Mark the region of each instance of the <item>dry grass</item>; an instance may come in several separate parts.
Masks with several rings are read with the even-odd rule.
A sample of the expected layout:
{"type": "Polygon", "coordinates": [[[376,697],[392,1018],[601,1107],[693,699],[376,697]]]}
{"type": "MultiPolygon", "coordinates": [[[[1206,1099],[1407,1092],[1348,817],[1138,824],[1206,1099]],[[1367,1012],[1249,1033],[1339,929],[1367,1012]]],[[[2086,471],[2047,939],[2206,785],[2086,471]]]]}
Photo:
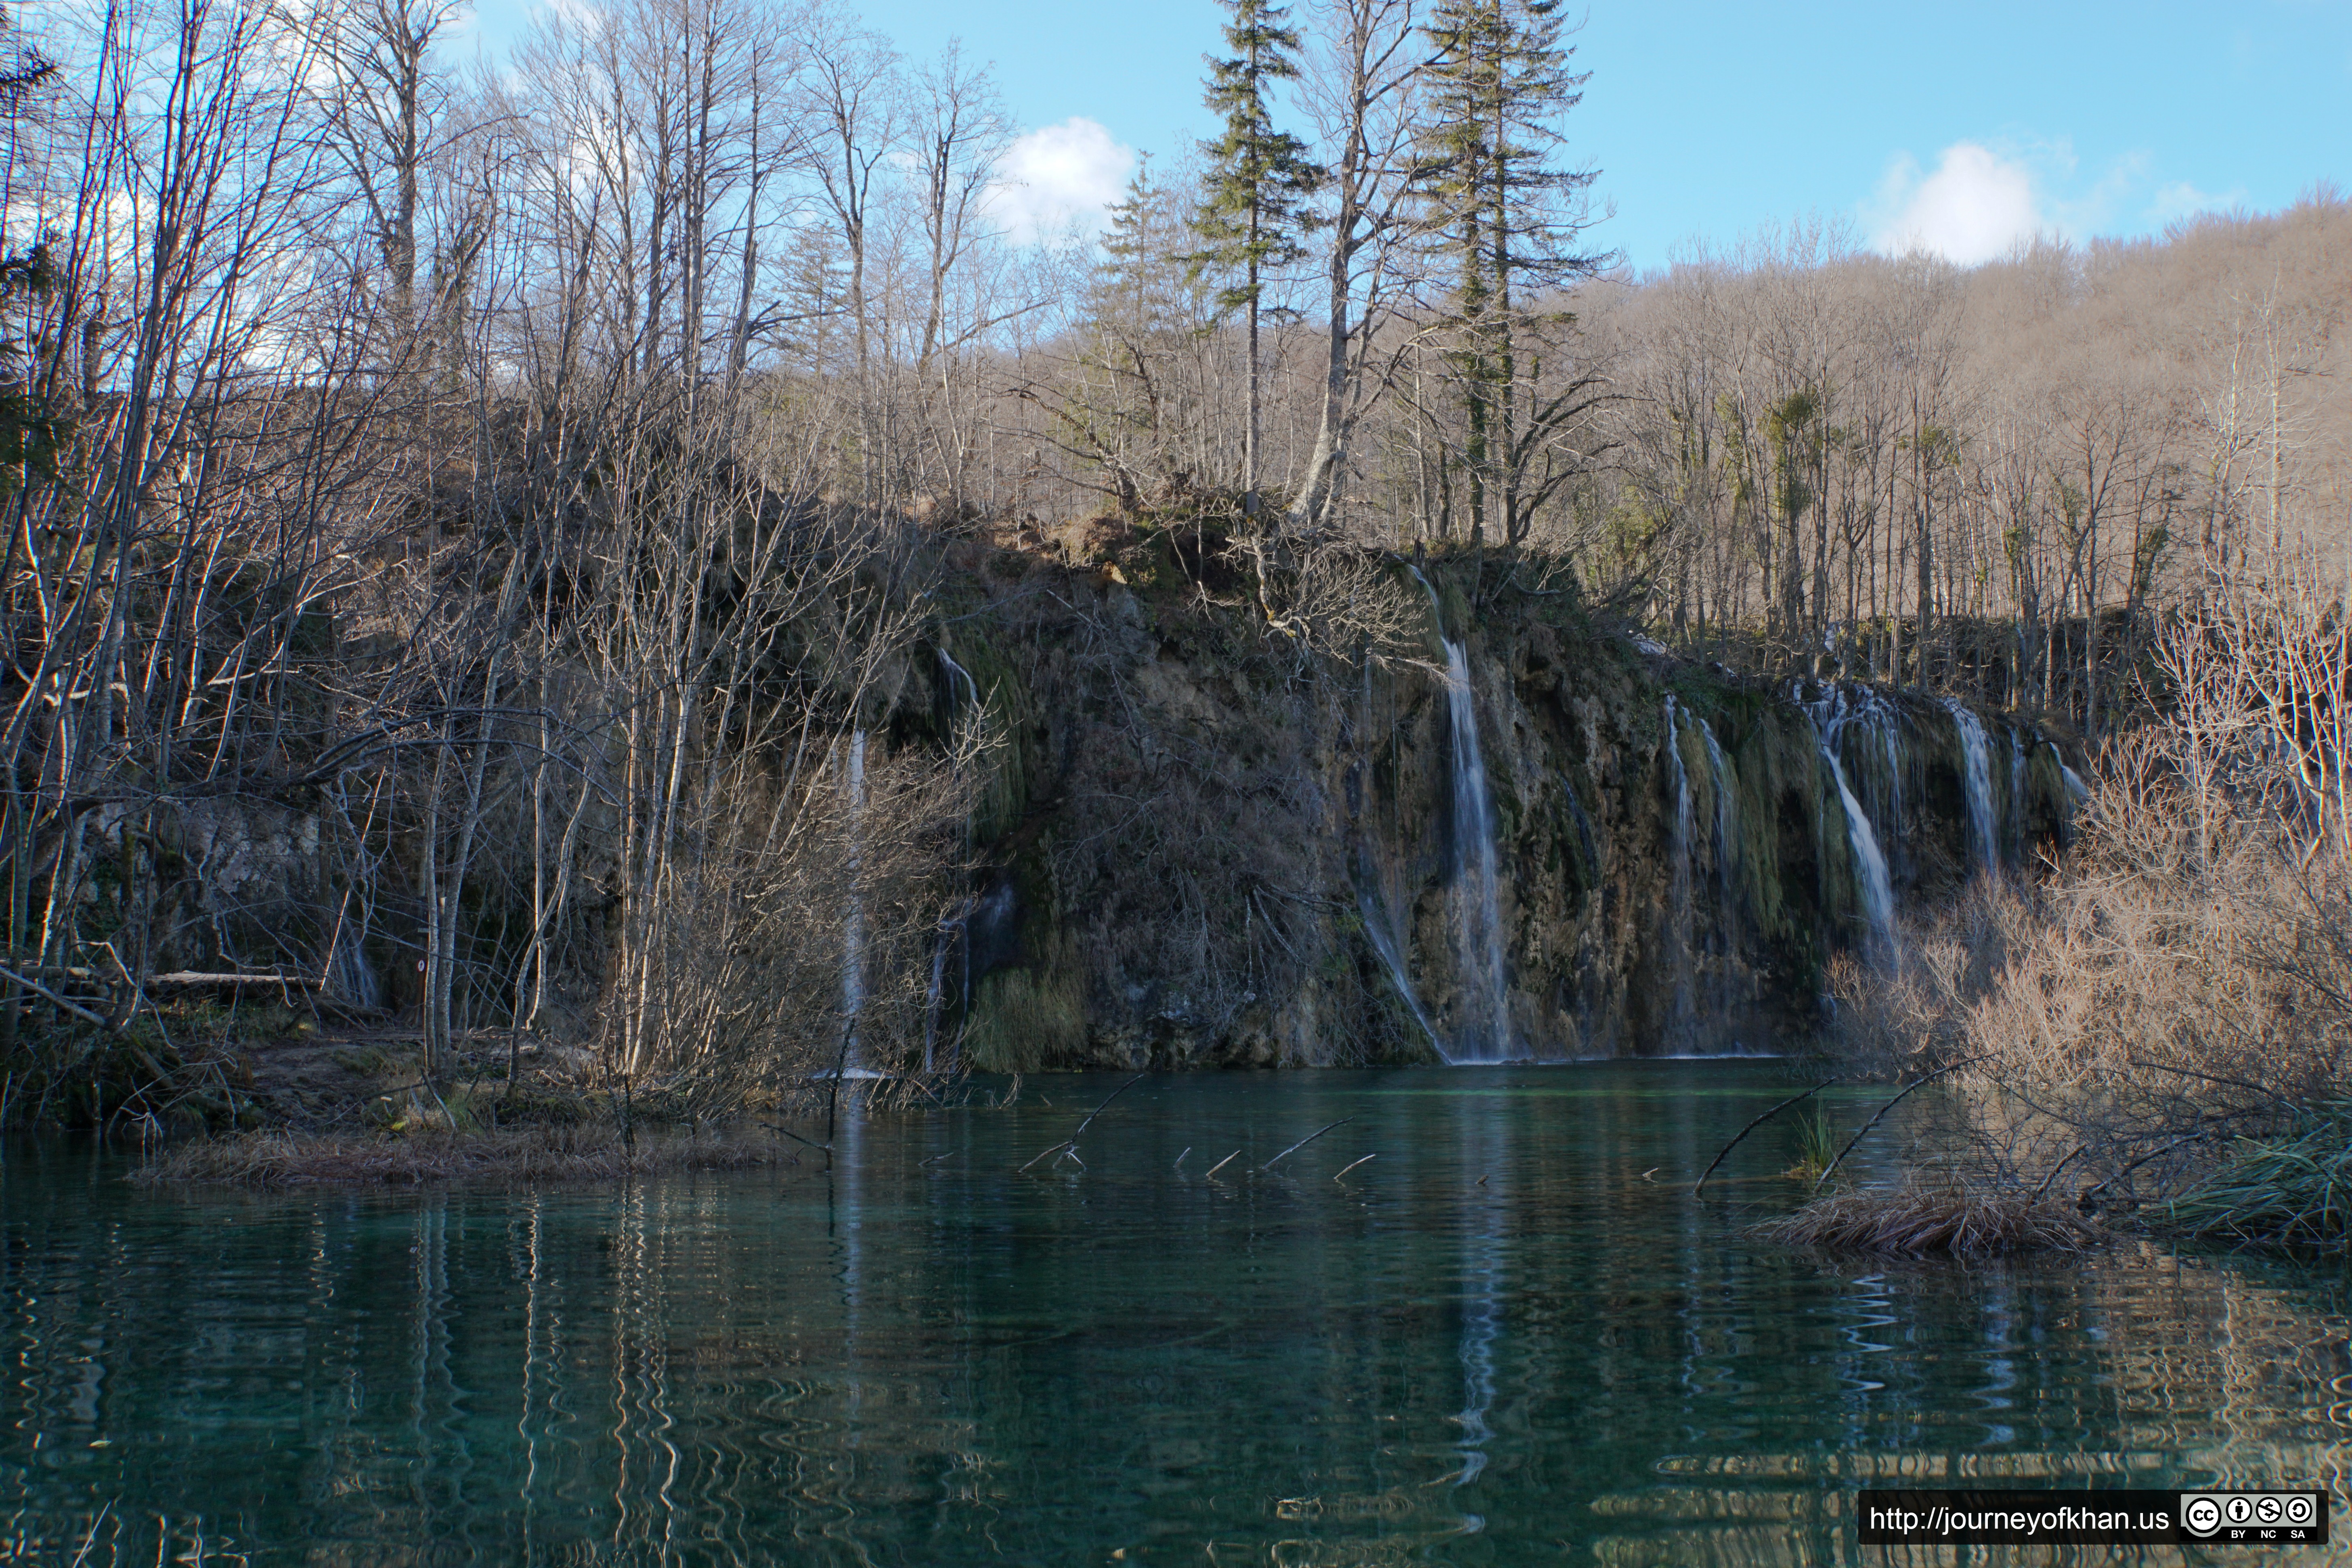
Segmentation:
{"type": "Polygon", "coordinates": [[[195,1183],[268,1187],[307,1185],[408,1185],[465,1182],[527,1184],[606,1180],[690,1170],[735,1170],[791,1162],[793,1156],[770,1138],[739,1135],[642,1134],[629,1144],[611,1127],[538,1127],[468,1132],[435,1130],[405,1136],[325,1135],[272,1132],[183,1145],[142,1168],[131,1179],[145,1185],[195,1183]]]}
{"type": "Polygon", "coordinates": [[[2016,1192],[1914,1182],[1900,1186],[1841,1192],[1816,1198],[1797,1211],[1759,1228],[1776,1241],[1832,1251],[1913,1257],[1941,1256],[1966,1260],[2051,1250],[2081,1250],[2104,1234],[2064,1205],[2016,1192]]]}
{"type": "Polygon", "coordinates": [[[2166,1229],[2204,1240],[2341,1252],[2352,1245],[2352,1101],[2338,1101],[2306,1116],[2284,1137],[2244,1140],[2203,1183],[2167,1205],[2158,1223],[2166,1229]]]}

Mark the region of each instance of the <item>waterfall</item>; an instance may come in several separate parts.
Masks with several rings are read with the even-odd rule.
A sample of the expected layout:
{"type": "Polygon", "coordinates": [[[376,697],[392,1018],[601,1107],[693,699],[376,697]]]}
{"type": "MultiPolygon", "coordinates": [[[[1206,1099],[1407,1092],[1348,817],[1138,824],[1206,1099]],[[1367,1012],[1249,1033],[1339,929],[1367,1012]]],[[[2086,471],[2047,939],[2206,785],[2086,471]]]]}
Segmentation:
{"type": "Polygon", "coordinates": [[[949,674],[950,708],[952,708],[954,681],[961,679],[972,707],[977,711],[982,707],[974,679],[942,647],[936,649],[938,658],[949,674]]]}
{"type": "Polygon", "coordinates": [[[1962,744],[1964,793],[1970,823],[1972,843],[1979,867],[1989,872],[1998,870],[1999,859],[1995,808],[1992,801],[1987,737],[1979,718],[1957,699],[1946,698],[1943,704],[1953,718],[1962,744]]]}
{"type": "Polygon", "coordinates": [[[339,925],[333,937],[326,971],[326,994],[362,1009],[373,1010],[382,1005],[382,984],[374,966],[367,961],[360,925],[339,925]]]}
{"type": "Polygon", "coordinates": [[[1825,741],[1820,749],[1831,770],[1847,821],[1849,843],[1857,863],[1857,878],[1873,934],[1881,943],[1892,943],[1893,898],[1888,870],[1868,817],[1847,784],[1841,763],[1825,741]]]}
{"type": "Polygon", "coordinates": [[[1727,1031],[1750,996],[1744,993],[1733,958],[1738,945],[1739,843],[1737,798],[1729,763],[1707,721],[1692,714],[1705,745],[1715,805],[1714,830],[1718,905],[1712,945],[1717,965],[1710,1005],[1718,1027],[1727,1031]]]}
{"type": "Polygon", "coordinates": [[[1791,694],[1812,718],[1816,730],[1843,767],[1850,755],[1854,770],[1843,775],[1871,824],[1874,843],[1880,847],[1882,860],[1893,868],[1906,860],[1903,840],[1906,809],[1902,711],[1874,689],[1823,682],[1817,700],[1804,702],[1798,688],[1791,694]],[[1859,742],[1849,746],[1848,731],[1859,731],[1859,742]]]}
{"type": "Polygon", "coordinates": [[[1737,802],[1731,792],[1727,757],[1711,728],[1704,719],[1694,716],[1707,753],[1710,785],[1715,799],[1715,849],[1722,904],[1722,918],[1727,927],[1733,910],[1736,888],[1738,843],[1737,826],[1737,802]]]}
{"type": "Polygon", "coordinates": [[[1673,1035],[1687,1035],[1692,1026],[1692,966],[1693,926],[1691,858],[1694,812],[1689,775],[1678,744],[1677,702],[1671,694],[1664,699],[1665,746],[1675,793],[1675,807],[1671,829],[1673,857],[1667,917],[1674,987],[1668,1011],[1668,1028],[1673,1035]]]}
{"type": "MultiPolygon", "coordinates": [[[[968,919],[978,901],[977,897],[967,897],[938,922],[927,1003],[927,1016],[923,1067],[927,1074],[935,1070],[935,1049],[944,1003],[945,967],[951,949],[962,944],[968,919]]],[[[964,1011],[969,1012],[968,979],[963,1002],[964,1011]]],[[[970,956],[966,953],[966,968],[968,973],[970,956]]]]}
{"type": "Polygon", "coordinates": [[[1665,948],[1674,980],[1666,1011],[1666,1031],[1675,1048],[1687,1053],[1716,1047],[1744,1003],[1735,962],[1738,849],[1738,805],[1729,762],[1706,720],[1665,698],[1667,763],[1674,795],[1665,948]],[[1699,884],[1696,785],[1681,740],[1695,730],[1703,744],[1708,786],[1712,793],[1711,839],[1717,892],[1715,919],[1703,927],[1699,884]]]}
{"type": "Polygon", "coordinates": [[[1498,879],[1490,799],[1475,717],[1475,697],[1463,644],[1444,637],[1444,624],[1433,588],[1416,568],[1414,574],[1429,595],[1447,662],[1445,676],[1451,727],[1454,890],[1452,913],[1457,959],[1465,1002],[1456,1050],[1448,1060],[1458,1063],[1495,1063],[1511,1058],[1504,944],[1498,909],[1498,879]]]}
{"type": "Polygon", "coordinates": [[[846,1034],[843,1062],[845,1068],[859,1067],[856,1032],[864,997],[863,970],[865,938],[863,900],[859,881],[861,870],[860,826],[865,800],[866,731],[862,728],[853,731],[847,752],[845,785],[847,816],[847,847],[846,868],[850,882],[845,922],[843,957],[843,1009],[846,1034]]]}
{"type": "Polygon", "coordinates": [[[1360,885],[1358,891],[1359,905],[1367,935],[1387,970],[1400,995],[1438,1054],[1450,1063],[1453,1059],[1420,1003],[1385,921],[1369,891],[1360,885]]]}
{"type": "MultiPolygon", "coordinates": [[[[1820,755],[1830,770],[1846,820],[1849,843],[1856,866],[1856,880],[1874,942],[1884,950],[1891,947],[1893,937],[1893,894],[1887,866],[1871,821],[1849,784],[1836,747],[1840,732],[1856,714],[1833,685],[1818,702],[1806,703],[1797,699],[1813,721],[1820,755]]],[[[1874,714],[1869,721],[1874,731],[1884,731],[1874,714]]]]}
{"type": "Polygon", "coordinates": [[[1498,879],[1490,801],[1475,713],[1475,698],[1463,645],[1447,640],[1444,645],[1448,659],[1447,680],[1453,745],[1454,835],[1457,865],[1457,893],[1454,914],[1456,942],[1465,989],[1484,1016],[1483,1037],[1463,1040],[1458,1060],[1496,1062],[1510,1057],[1505,957],[1497,899],[1498,879]]]}
{"type": "Polygon", "coordinates": [[[942,1004],[942,994],[946,963],[951,939],[949,933],[949,922],[943,921],[936,940],[926,1005],[926,1027],[922,1070],[928,1075],[935,1070],[935,1050],[942,1004]]]}

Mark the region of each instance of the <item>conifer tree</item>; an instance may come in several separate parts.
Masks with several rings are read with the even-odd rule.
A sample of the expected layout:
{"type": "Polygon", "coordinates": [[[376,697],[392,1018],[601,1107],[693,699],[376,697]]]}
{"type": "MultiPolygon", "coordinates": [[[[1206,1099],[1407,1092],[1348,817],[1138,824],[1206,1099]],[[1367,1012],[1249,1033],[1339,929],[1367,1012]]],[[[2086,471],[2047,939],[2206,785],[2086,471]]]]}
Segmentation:
{"type": "MultiPolygon", "coordinates": [[[[58,458],[70,433],[71,422],[51,401],[56,378],[42,379],[27,363],[33,347],[11,333],[7,326],[25,297],[48,295],[59,284],[58,271],[44,237],[21,252],[0,247],[0,501],[9,498],[32,477],[55,477],[58,458]]],[[[5,13],[0,11],[0,126],[38,113],[37,96],[55,81],[58,68],[36,48],[20,43],[5,13]]],[[[86,383],[92,374],[91,365],[84,363],[86,383]]]]}
{"type": "MultiPolygon", "coordinates": [[[[1551,161],[1565,140],[1557,120],[1580,100],[1585,75],[1570,72],[1559,0],[1440,0],[1428,28],[1435,121],[1428,168],[1435,228],[1455,268],[1455,318],[1460,338],[1452,360],[1467,426],[1464,450],[1474,541],[1491,521],[1507,542],[1525,531],[1516,478],[1529,440],[1543,432],[1518,428],[1517,299],[1594,270],[1598,259],[1574,249],[1581,226],[1574,197],[1594,179],[1594,171],[1561,168],[1551,161]]],[[[1555,417],[1572,405],[1548,410],[1555,417]]]]}
{"type": "Polygon", "coordinates": [[[1261,374],[1259,343],[1263,272],[1303,256],[1298,238],[1307,222],[1305,204],[1322,178],[1303,141],[1272,125],[1266,90],[1271,83],[1297,77],[1297,33],[1285,26],[1286,10],[1265,0],[1226,0],[1232,19],[1223,31],[1232,57],[1212,58],[1204,102],[1223,119],[1223,134],[1203,147],[1212,161],[1193,227],[1207,245],[1191,259],[1195,267],[1240,273],[1240,280],[1219,292],[1219,309],[1246,313],[1247,416],[1243,469],[1244,510],[1253,516],[1257,511],[1261,437],[1261,374]]]}

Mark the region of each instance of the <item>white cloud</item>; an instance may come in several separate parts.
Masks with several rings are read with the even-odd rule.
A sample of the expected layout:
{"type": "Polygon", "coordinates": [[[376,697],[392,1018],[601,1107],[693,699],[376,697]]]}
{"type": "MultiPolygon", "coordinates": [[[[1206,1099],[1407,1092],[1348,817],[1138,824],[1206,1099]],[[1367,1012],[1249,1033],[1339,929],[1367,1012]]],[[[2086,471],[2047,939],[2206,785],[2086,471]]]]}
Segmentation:
{"type": "Polygon", "coordinates": [[[2202,213],[2222,211],[2245,202],[2247,193],[2241,187],[2218,195],[2202,192],[2188,182],[2174,182],[2161,186],[2155,192],[2147,210],[2146,216],[2152,223],[2161,225],[2193,216],[2202,213]]]}
{"type": "Polygon", "coordinates": [[[1015,243],[1029,244],[1074,229],[1088,236],[1099,232],[1107,224],[1107,209],[1119,199],[1138,161],[1135,150],[1118,142],[1106,127],[1089,119],[1075,117],[1061,123],[1031,131],[1015,139],[1002,160],[999,177],[988,192],[988,211],[1015,243]]]}
{"type": "Polygon", "coordinates": [[[1927,251],[1965,267],[1993,260],[2040,237],[2079,242],[2094,235],[2150,232],[2200,213],[2226,209],[2247,199],[2242,186],[2213,195],[2182,180],[2158,184],[2151,156],[2142,150],[2118,154],[2088,184],[2070,139],[2042,140],[2027,137],[1988,144],[1959,141],[1944,149],[1931,174],[1906,152],[1892,160],[1874,198],[1860,207],[1876,248],[1890,254],[1927,251]]]}
{"type": "Polygon", "coordinates": [[[2044,215],[2035,175],[2024,161],[2001,155],[1979,143],[1961,141],[1942,151],[1935,173],[1925,174],[1909,153],[1897,155],[1882,183],[1874,206],[1874,243],[1886,253],[1931,252],[1965,267],[1996,258],[2039,233],[2062,229],[2044,215]]]}

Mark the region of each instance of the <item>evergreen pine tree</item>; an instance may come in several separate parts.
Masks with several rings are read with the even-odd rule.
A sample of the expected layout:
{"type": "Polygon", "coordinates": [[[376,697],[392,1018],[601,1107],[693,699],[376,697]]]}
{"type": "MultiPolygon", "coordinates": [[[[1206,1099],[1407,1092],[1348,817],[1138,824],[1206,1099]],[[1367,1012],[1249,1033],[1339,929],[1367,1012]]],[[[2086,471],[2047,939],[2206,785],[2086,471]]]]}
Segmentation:
{"type": "MultiPolygon", "coordinates": [[[[0,244],[0,501],[10,498],[33,477],[56,478],[58,459],[72,431],[72,421],[42,390],[44,379],[37,375],[30,345],[10,333],[5,323],[16,319],[25,298],[48,295],[58,286],[58,273],[44,238],[37,238],[28,249],[16,252],[0,244]]],[[[37,114],[37,95],[55,81],[58,68],[35,48],[20,43],[5,13],[0,11],[0,125],[37,114]]]]}
{"type": "Polygon", "coordinates": [[[1456,268],[1455,309],[1458,344],[1451,358],[1467,426],[1464,450],[1473,540],[1482,539],[1489,520],[1507,542],[1524,531],[1515,488],[1519,447],[1515,296],[1562,285],[1594,269],[1597,260],[1572,248],[1581,228],[1573,197],[1594,178],[1592,171],[1563,169],[1550,162],[1564,141],[1557,119],[1580,100],[1585,76],[1569,71],[1559,0],[1440,0],[1429,26],[1435,129],[1432,137],[1428,187],[1437,230],[1456,268]]]}
{"type": "Polygon", "coordinates": [[[1206,245],[1191,258],[1195,267],[1241,275],[1217,295],[1219,309],[1246,313],[1247,415],[1243,468],[1244,510],[1257,511],[1261,436],[1261,375],[1259,341],[1263,272],[1303,256],[1298,241],[1308,219],[1305,205],[1322,177],[1299,138],[1273,127],[1266,96],[1270,83],[1297,77],[1297,34],[1285,26],[1286,9],[1261,0],[1226,0],[1232,18],[1223,31],[1232,57],[1213,58],[1203,101],[1223,119],[1223,134],[1203,147],[1212,161],[1193,227],[1206,245]]]}

